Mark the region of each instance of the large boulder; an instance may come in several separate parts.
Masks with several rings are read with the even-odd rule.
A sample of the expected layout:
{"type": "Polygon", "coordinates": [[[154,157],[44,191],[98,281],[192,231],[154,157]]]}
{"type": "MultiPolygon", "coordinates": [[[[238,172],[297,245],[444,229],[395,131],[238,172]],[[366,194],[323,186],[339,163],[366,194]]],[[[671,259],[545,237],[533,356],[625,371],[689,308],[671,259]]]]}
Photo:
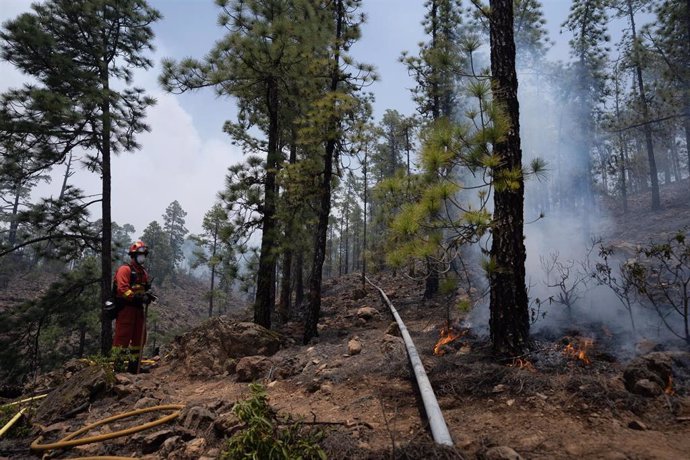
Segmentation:
{"type": "Polygon", "coordinates": [[[652,397],[660,394],[670,387],[682,386],[690,381],[690,353],[677,351],[671,352],[653,352],[637,358],[628,364],[623,373],[623,378],[626,389],[632,393],[652,397]]]}
{"type": "Polygon", "coordinates": [[[82,369],[76,372],[62,384],[48,394],[36,411],[35,420],[42,424],[48,424],[61,418],[66,417],[86,407],[91,402],[108,390],[114,381],[113,372],[106,371],[102,366],[94,365],[82,369]]]}
{"type": "Polygon", "coordinates": [[[190,376],[210,376],[231,371],[235,363],[239,358],[256,355],[271,356],[279,350],[283,341],[279,334],[254,323],[248,322],[236,322],[220,317],[214,317],[195,329],[175,339],[169,358],[174,365],[184,366],[190,376]]]}

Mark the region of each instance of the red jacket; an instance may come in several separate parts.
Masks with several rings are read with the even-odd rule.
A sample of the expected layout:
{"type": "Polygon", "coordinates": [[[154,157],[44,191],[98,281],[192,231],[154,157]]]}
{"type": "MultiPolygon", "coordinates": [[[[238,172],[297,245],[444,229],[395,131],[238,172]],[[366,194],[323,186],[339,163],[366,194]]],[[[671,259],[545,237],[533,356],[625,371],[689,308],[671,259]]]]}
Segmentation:
{"type": "MultiPolygon", "coordinates": [[[[114,278],[116,289],[113,296],[123,301],[125,305],[133,305],[138,303],[134,300],[135,294],[144,294],[150,287],[148,274],[142,266],[134,262],[120,266],[117,271],[114,278]],[[135,270],[134,283],[132,286],[132,270],[135,270]]],[[[142,303],[137,304],[141,305],[142,303]]]]}

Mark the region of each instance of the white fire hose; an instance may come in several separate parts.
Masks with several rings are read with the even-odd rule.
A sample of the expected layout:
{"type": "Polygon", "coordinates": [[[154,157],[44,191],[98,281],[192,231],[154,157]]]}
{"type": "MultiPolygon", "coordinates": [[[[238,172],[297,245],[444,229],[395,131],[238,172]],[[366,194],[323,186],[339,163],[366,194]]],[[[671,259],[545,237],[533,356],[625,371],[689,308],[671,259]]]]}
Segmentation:
{"type": "Polygon", "coordinates": [[[389,308],[395,319],[405,344],[407,351],[415,376],[424,407],[427,416],[434,441],[438,444],[449,446],[454,446],[444,418],[439,406],[433,390],[411,337],[406,327],[395,308],[390,301],[383,290],[374,284],[367,277],[366,281],[378,290],[382,298],[389,308]]]}

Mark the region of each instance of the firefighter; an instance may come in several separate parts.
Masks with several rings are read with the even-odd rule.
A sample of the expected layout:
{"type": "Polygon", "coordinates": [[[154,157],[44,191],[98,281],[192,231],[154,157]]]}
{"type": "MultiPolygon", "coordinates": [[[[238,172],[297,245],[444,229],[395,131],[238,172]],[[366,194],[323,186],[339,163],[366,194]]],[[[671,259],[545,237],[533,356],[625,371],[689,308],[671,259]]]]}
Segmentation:
{"type": "Polygon", "coordinates": [[[149,252],[147,246],[141,241],[136,241],[129,249],[130,262],[119,267],[116,272],[113,285],[113,293],[115,300],[119,307],[116,319],[113,346],[113,351],[121,355],[128,352],[130,356],[127,371],[131,373],[138,373],[140,356],[146,338],[145,321],[145,307],[155,298],[150,292],[150,286],[149,277],[144,267],[149,252]]]}

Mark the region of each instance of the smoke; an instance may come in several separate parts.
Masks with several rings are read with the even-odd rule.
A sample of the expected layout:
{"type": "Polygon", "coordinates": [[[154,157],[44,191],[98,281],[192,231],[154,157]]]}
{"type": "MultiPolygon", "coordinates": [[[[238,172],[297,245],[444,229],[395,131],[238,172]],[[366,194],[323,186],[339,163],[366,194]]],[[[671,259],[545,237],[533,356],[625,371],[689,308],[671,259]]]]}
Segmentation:
{"type": "MultiPolygon", "coordinates": [[[[663,324],[657,312],[640,304],[632,290],[629,294],[630,304],[626,304],[610,287],[598,282],[594,275],[597,264],[604,262],[599,253],[600,241],[607,245],[607,238],[615,228],[614,220],[605,207],[595,205],[593,190],[598,178],[589,157],[583,158],[575,112],[562,96],[575,93],[564,80],[553,79],[546,73],[531,71],[519,74],[519,87],[521,138],[524,166],[536,157],[548,163],[545,177],[527,177],[525,187],[525,212],[526,280],[533,322],[531,330],[533,336],[555,340],[565,335],[575,333],[598,340],[606,337],[611,349],[606,351],[625,359],[638,353],[640,343],[649,342],[670,348],[677,340],[663,324]]],[[[488,335],[489,299],[487,294],[468,316],[468,325],[481,335],[488,335]]],[[[621,252],[620,258],[609,260],[613,278],[620,280],[619,266],[625,262],[625,253],[621,252]]]]}

